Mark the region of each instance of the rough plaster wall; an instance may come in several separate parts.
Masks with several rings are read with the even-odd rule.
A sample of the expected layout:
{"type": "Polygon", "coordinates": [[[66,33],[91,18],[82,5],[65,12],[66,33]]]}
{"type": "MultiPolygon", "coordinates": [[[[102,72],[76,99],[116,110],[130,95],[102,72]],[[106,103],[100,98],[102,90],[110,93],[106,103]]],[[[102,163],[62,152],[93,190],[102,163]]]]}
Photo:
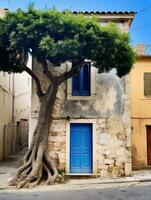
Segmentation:
{"type": "MultiPolygon", "coordinates": [[[[20,73],[22,74],[18,73],[14,74],[14,113],[15,121],[19,121],[21,119],[26,119],[28,120],[30,116],[31,98],[31,77],[25,72],[20,73]]],[[[32,60],[31,55],[28,60],[27,66],[30,68],[31,68],[32,60]]]]}
{"type": "Polygon", "coordinates": [[[123,109],[123,84],[121,79],[116,76],[113,72],[111,72],[107,74],[103,73],[104,74],[97,74],[96,81],[96,89],[95,87],[96,94],[94,100],[66,100],[63,107],[62,113],[62,117],[66,117],[69,116],[72,118],[106,118],[115,115],[119,116],[122,115],[123,109]]]}
{"type": "MultiPolygon", "coordinates": [[[[14,76],[14,120],[16,121],[20,121],[22,119],[26,119],[28,120],[30,116],[31,108],[31,77],[25,72],[21,72],[23,73],[15,73],[14,76]]],[[[32,64],[32,58],[29,54],[29,58],[28,60],[27,65],[31,70],[32,64]]]]}
{"type": "Polygon", "coordinates": [[[19,121],[21,119],[29,119],[30,113],[30,77],[24,72],[20,74],[15,74],[15,78],[14,76],[15,82],[15,92],[14,107],[14,111],[15,121],[19,121]]]}
{"type": "Polygon", "coordinates": [[[12,122],[13,113],[14,115],[14,119],[15,121],[19,121],[21,119],[28,119],[30,114],[30,104],[31,100],[30,95],[31,91],[30,89],[31,85],[30,84],[30,80],[28,75],[24,73],[20,74],[9,74],[5,72],[0,72],[0,161],[3,157],[3,143],[4,137],[3,139],[4,133],[4,125],[8,124],[8,123],[12,122]],[[14,96],[14,106],[13,103],[13,94],[14,96]],[[13,111],[13,105],[14,107],[14,114],[13,111]],[[13,80],[13,75],[14,77],[14,81],[13,80]],[[14,83],[14,87],[13,84],[13,82],[14,83]]]}
{"type": "Polygon", "coordinates": [[[3,158],[3,141],[4,129],[4,125],[8,124],[12,119],[12,75],[7,73],[0,72],[0,160],[4,159],[3,158]]]}

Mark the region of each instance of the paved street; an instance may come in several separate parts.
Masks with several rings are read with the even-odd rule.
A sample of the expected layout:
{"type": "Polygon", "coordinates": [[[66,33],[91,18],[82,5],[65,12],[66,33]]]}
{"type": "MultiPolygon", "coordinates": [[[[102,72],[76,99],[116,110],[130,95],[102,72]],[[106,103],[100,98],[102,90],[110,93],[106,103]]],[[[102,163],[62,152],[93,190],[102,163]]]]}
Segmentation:
{"type": "Polygon", "coordinates": [[[151,182],[147,182],[145,183],[130,183],[106,185],[93,185],[86,188],[85,187],[68,189],[69,190],[60,189],[53,191],[49,191],[50,187],[46,189],[41,187],[39,191],[34,189],[33,191],[29,190],[16,191],[12,191],[8,190],[0,191],[0,200],[52,200],[102,200],[151,200],[151,182]]]}

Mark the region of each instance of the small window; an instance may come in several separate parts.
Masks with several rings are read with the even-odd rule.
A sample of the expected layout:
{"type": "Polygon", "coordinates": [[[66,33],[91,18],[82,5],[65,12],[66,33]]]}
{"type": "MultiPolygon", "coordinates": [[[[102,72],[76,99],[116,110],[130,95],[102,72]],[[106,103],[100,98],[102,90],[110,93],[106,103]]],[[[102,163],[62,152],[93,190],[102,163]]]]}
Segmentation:
{"type": "Polygon", "coordinates": [[[72,95],[75,96],[90,96],[90,63],[84,63],[83,66],[80,71],[77,75],[73,77],[72,82],[72,95]]]}
{"type": "Polygon", "coordinates": [[[144,73],[144,95],[147,96],[151,96],[151,73],[144,73]]]}

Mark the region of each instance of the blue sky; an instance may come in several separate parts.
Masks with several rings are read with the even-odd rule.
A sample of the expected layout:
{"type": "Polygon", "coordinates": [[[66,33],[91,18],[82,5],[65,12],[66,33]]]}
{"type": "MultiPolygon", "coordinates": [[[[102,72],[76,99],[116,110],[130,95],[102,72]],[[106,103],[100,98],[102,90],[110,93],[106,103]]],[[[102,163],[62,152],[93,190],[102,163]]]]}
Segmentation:
{"type": "Polygon", "coordinates": [[[40,8],[42,9],[46,7],[49,8],[55,6],[55,8],[59,9],[60,10],[68,9],[76,11],[87,11],[85,10],[92,11],[134,11],[139,13],[136,15],[130,30],[131,40],[132,44],[134,45],[140,43],[142,43],[150,45],[151,43],[151,4],[151,0],[0,0],[0,7],[2,8],[4,7],[13,10],[20,8],[26,9],[28,6],[30,2],[34,2],[36,8],[40,8]],[[150,8],[144,11],[140,12],[137,12],[149,7],[150,7],[150,8]]]}

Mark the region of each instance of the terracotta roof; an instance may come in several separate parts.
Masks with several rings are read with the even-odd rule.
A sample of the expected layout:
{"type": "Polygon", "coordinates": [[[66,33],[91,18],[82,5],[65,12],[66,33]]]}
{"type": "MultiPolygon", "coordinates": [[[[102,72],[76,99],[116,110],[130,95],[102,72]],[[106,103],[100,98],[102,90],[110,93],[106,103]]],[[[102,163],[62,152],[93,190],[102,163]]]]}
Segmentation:
{"type": "Polygon", "coordinates": [[[151,55],[136,55],[137,60],[138,59],[145,58],[151,58],[151,55]]]}
{"type": "MultiPolygon", "coordinates": [[[[112,14],[117,15],[123,15],[132,14],[136,14],[136,12],[132,11],[128,11],[130,12],[126,11],[122,12],[124,11],[117,11],[119,12],[115,11],[111,12],[112,11],[73,11],[73,14],[85,14],[89,15],[93,14],[98,15],[114,15],[112,14]]],[[[8,8],[0,8],[0,10],[8,10],[8,8]]]]}
{"type": "Polygon", "coordinates": [[[0,8],[0,10],[8,10],[8,8],[0,8]]]}
{"type": "Polygon", "coordinates": [[[127,11],[121,12],[123,11],[116,12],[118,11],[112,11],[114,12],[109,11],[105,12],[107,11],[94,11],[96,12],[92,11],[73,11],[73,14],[79,14],[94,15],[128,15],[132,14],[133,15],[137,13],[133,11],[127,12],[129,11],[127,11]]]}

